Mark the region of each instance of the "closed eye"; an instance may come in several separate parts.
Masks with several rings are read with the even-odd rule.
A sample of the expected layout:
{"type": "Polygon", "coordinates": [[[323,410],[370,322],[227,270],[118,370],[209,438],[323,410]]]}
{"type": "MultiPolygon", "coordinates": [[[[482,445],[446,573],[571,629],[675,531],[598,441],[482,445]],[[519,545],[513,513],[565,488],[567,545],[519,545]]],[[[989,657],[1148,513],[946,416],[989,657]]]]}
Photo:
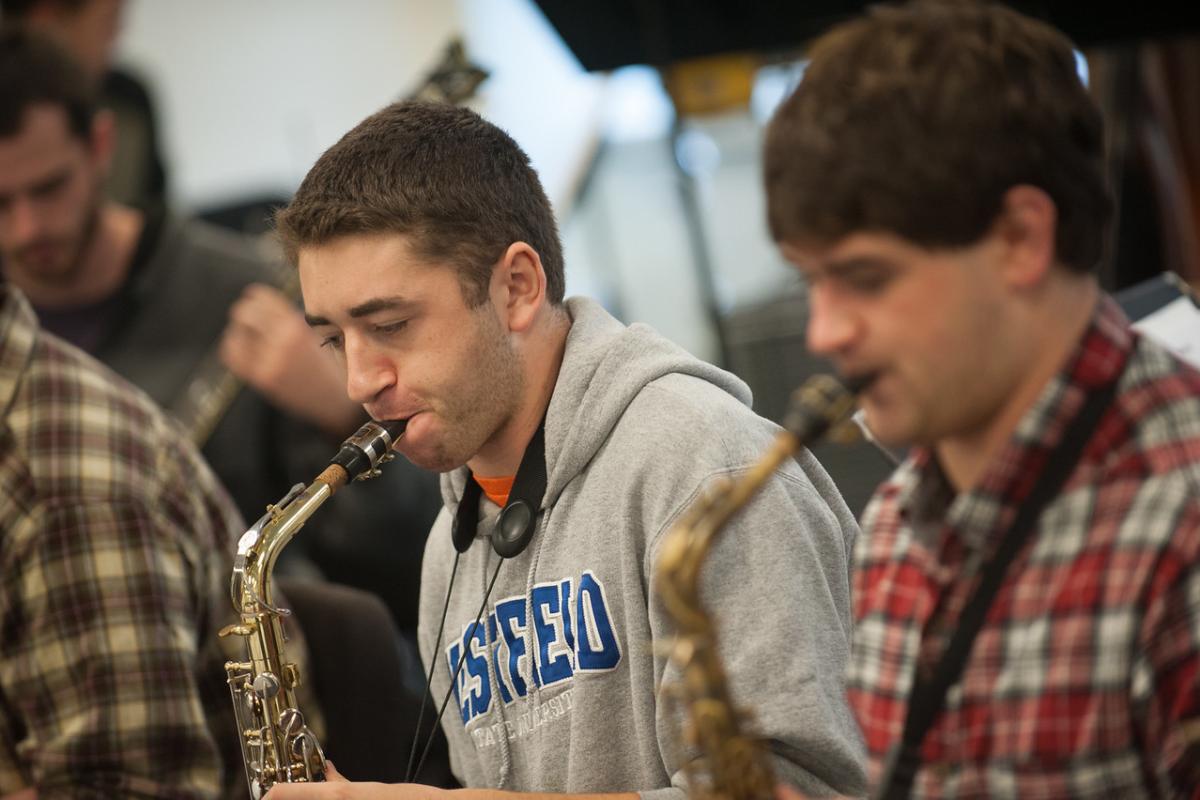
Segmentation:
{"type": "Polygon", "coordinates": [[[886,260],[870,257],[853,257],[841,262],[836,262],[814,275],[807,275],[811,283],[827,281],[849,291],[857,293],[864,296],[878,294],[887,288],[899,271],[895,265],[886,260]]]}
{"type": "Polygon", "coordinates": [[[343,347],[343,337],[339,334],[333,334],[322,339],[319,345],[323,348],[328,348],[335,351],[341,351],[343,347]]]}
{"type": "Polygon", "coordinates": [[[871,294],[878,293],[888,285],[894,275],[892,271],[879,268],[866,268],[846,272],[839,277],[843,284],[855,291],[865,294],[871,294]]]}
{"type": "Polygon", "coordinates": [[[388,323],[378,324],[373,326],[373,330],[379,334],[387,335],[396,333],[404,329],[410,321],[406,319],[388,323]]]}
{"type": "Polygon", "coordinates": [[[31,193],[36,199],[46,199],[53,196],[65,188],[68,184],[70,178],[69,174],[58,174],[40,183],[32,188],[31,193]]]}

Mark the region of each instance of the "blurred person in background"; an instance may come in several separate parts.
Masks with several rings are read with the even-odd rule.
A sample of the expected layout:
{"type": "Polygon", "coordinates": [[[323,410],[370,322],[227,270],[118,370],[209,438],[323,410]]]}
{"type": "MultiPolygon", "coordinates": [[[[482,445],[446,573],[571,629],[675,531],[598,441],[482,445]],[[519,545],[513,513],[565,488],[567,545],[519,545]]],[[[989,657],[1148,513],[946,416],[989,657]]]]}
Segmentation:
{"type": "MultiPolygon", "coordinates": [[[[15,221],[0,234],[0,260],[9,280],[26,291],[44,326],[108,364],[167,408],[192,407],[190,395],[204,396],[228,370],[254,389],[237,393],[203,443],[203,452],[247,519],[255,519],[294,483],[307,480],[324,465],[330,449],[364,419],[361,409],[347,399],[341,383],[291,301],[275,287],[280,275],[272,258],[254,240],[169,213],[161,202],[138,199],[132,206],[106,195],[127,129],[120,108],[106,109],[96,87],[105,85],[121,10],[121,0],[1,0],[5,19],[44,33],[76,55],[76,65],[45,53],[37,63],[14,61],[5,67],[2,111],[7,121],[0,146],[8,170],[0,176],[1,189],[14,197],[15,221]],[[60,107],[62,113],[36,113],[26,125],[25,111],[39,105],[60,107]]],[[[409,642],[415,635],[417,590],[424,539],[439,505],[435,476],[398,460],[375,481],[335,498],[285,555],[282,569],[318,574],[380,595],[409,642]]]]}
{"type": "Polygon", "coordinates": [[[146,210],[162,209],[166,204],[167,180],[160,146],[156,111],[151,93],[137,75],[113,64],[113,53],[120,30],[124,0],[0,0],[0,21],[24,24],[53,38],[72,54],[95,86],[99,105],[112,113],[117,133],[105,187],[108,195],[123,204],[146,210]]]}
{"type": "MultiPolygon", "coordinates": [[[[255,519],[293,483],[309,481],[324,467],[337,444],[366,418],[345,396],[336,367],[328,364],[299,313],[265,286],[250,285],[273,278],[272,266],[249,239],[201,223],[126,206],[104,197],[103,184],[115,138],[111,115],[95,106],[93,86],[77,63],[53,40],[21,25],[0,27],[0,273],[27,296],[43,327],[89,352],[151,395],[162,406],[179,410],[179,395],[194,392],[197,375],[227,375],[215,353],[218,341],[225,361],[244,358],[274,402],[258,391],[239,391],[206,440],[203,452],[248,519],[255,519]],[[247,307],[259,305],[265,292],[266,311],[247,307]]],[[[421,547],[437,504],[436,478],[398,459],[377,480],[340,495],[305,529],[336,532],[346,544],[348,562],[369,564],[395,594],[410,603],[414,626],[421,547]],[[356,542],[364,538],[388,548],[386,558],[356,542]]],[[[380,637],[392,639],[415,683],[420,673],[415,649],[389,625],[380,637]]],[[[228,568],[228,547],[214,554],[228,568]]],[[[297,641],[296,661],[303,660],[303,643],[297,641]]],[[[343,728],[341,742],[354,731],[343,728]]]]}

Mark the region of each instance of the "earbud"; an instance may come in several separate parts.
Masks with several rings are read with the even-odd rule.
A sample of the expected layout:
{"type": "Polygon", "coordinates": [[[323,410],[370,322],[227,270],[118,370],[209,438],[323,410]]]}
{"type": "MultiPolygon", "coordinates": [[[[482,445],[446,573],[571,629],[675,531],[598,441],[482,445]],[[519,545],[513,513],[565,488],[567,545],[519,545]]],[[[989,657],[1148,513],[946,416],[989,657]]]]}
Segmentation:
{"type": "Polygon", "coordinates": [[[517,500],[507,505],[501,512],[491,533],[491,541],[494,551],[503,558],[511,558],[523,551],[532,538],[535,529],[533,512],[524,500],[517,500]]]}

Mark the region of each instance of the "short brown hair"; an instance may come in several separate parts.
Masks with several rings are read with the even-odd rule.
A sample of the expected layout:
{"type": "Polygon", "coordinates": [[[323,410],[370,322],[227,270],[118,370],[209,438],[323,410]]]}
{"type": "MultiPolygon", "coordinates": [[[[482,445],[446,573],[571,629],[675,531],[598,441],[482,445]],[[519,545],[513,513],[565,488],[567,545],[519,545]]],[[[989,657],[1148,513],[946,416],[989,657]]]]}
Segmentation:
{"type": "Polygon", "coordinates": [[[0,25],[0,137],[14,137],[22,131],[26,110],[37,105],[50,105],[62,108],[66,113],[70,132],[78,138],[87,139],[90,135],[94,118],[98,108],[93,85],[82,68],[67,51],[51,39],[16,23],[0,25]]]}
{"type": "Polygon", "coordinates": [[[386,232],[409,235],[420,257],[454,264],[467,304],[477,305],[486,299],[492,268],[512,243],[523,240],[539,253],[547,278],[547,295],[554,305],[562,302],[565,290],[561,245],[551,206],[527,156],[510,136],[470,110],[444,104],[408,102],[390,105],[357,125],[317,160],[288,206],[276,213],[276,230],[292,263],[301,247],[323,244],[343,235],[386,232]]]}
{"type": "Polygon", "coordinates": [[[881,7],[822,36],[810,50],[811,59],[795,92],[781,105],[769,127],[764,154],[769,226],[776,241],[834,242],[855,231],[890,232],[929,248],[966,246],[980,239],[997,217],[1007,190],[1022,183],[1045,190],[1057,206],[1056,258],[1068,268],[1085,273],[1099,261],[1113,206],[1106,177],[1101,114],[1080,80],[1072,44],[1051,27],[994,3],[941,1],[881,7]]]}

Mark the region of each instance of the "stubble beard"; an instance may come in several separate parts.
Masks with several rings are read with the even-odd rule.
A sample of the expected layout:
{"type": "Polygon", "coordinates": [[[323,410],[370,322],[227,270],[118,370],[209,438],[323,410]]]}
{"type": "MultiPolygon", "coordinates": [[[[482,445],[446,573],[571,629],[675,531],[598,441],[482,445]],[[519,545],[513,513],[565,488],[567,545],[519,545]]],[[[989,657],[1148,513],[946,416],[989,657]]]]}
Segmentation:
{"type": "Polygon", "coordinates": [[[90,203],[83,223],[77,235],[46,238],[13,251],[6,261],[10,261],[14,270],[33,286],[57,290],[78,283],[85,267],[85,256],[96,235],[99,225],[101,206],[98,190],[90,203]],[[64,256],[56,263],[41,265],[31,263],[25,253],[46,244],[61,247],[64,256]]]}
{"type": "Polygon", "coordinates": [[[443,411],[440,415],[446,427],[443,437],[426,463],[418,465],[436,472],[445,472],[461,467],[497,436],[519,410],[524,384],[521,359],[493,316],[482,309],[476,319],[471,346],[472,358],[456,381],[458,391],[443,399],[443,411]]]}

